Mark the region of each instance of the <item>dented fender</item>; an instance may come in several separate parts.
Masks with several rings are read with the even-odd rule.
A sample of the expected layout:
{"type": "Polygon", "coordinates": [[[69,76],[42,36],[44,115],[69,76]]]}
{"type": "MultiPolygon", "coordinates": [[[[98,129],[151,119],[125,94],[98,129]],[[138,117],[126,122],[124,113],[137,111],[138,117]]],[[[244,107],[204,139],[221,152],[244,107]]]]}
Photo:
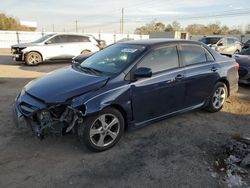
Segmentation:
{"type": "Polygon", "coordinates": [[[130,84],[126,84],[128,85],[123,85],[119,87],[112,89],[104,91],[101,90],[97,92],[86,95],[80,96],[72,100],[72,107],[80,109],[84,107],[85,111],[84,115],[87,116],[99,112],[106,107],[111,106],[118,106],[123,109],[124,112],[126,112],[127,119],[130,120],[132,119],[132,110],[131,97],[131,93],[130,84]]]}

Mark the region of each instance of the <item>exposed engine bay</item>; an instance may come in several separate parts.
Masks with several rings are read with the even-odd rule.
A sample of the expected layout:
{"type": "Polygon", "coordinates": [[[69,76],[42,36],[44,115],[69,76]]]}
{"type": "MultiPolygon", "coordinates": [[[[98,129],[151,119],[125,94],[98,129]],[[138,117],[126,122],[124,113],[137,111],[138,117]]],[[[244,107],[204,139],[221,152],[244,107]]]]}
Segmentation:
{"type": "Polygon", "coordinates": [[[38,137],[42,139],[46,136],[52,134],[64,135],[72,131],[74,127],[78,124],[83,122],[83,117],[84,115],[82,111],[73,108],[70,106],[56,105],[54,106],[49,107],[46,109],[37,111],[37,112],[30,115],[30,116],[26,117],[27,122],[31,127],[33,131],[38,137]]]}

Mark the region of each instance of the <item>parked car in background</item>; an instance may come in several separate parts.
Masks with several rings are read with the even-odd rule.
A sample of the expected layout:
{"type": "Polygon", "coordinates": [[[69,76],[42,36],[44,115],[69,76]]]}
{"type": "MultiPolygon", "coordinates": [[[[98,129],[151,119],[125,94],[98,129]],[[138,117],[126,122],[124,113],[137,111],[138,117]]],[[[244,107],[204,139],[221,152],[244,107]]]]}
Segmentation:
{"type": "Polygon", "coordinates": [[[237,54],[236,53],[233,57],[239,64],[240,65],[239,70],[239,83],[246,84],[250,84],[250,47],[248,48],[243,49],[241,53],[237,54]]]}
{"type": "Polygon", "coordinates": [[[123,42],[135,40],[132,38],[123,38],[119,40],[118,39],[117,44],[119,42],[123,42]]]}
{"type": "Polygon", "coordinates": [[[25,122],[30,125],[36,135],[43,138],[48,133],[68,133],[72,131],[76,133],[89,149],[96,151],[104,151],[118,143],[125,129],[139,127],[169,117],[195,109],[204,108],[210,112],[217,112],[221,110],[226,98],[238,90],[238,65],[235,60],[221,55],[200,42],[181,40],[158,40],[140,40],[114,44],[92,55],[80,64],[74,64],[51,73],[26,85],[16,99],[14,109],[17,122],[25,122]]]}
{"type": "Polygon", "coordinates": [[[204,37],[198,41],[202,42],[207,45],[221,54],[231,56],[240,52],[241,52],[242,48],[240,41],[237,38],[233,37],[229,37],[207,36],[208,37],[204,37]]]}
{"type": "Polygon", "coordinates": [[[244,43],[243,44],[243,49],[245,49],[250,48],[250,39],[248,40],[244,43]]]}
{"type": "Polygon", "coordinates": [[[70,59],[75,56],[81,54],[91,53],[96,52],[100,50],[99,45],[93,38],[85,35],[75,34],[50,34],[45,36],[35,41],[30,43],[18,44],[11,46],[11,50],[14,60],[19,61],[24,61],[28,65],[36,65],[44,61],[49,60],[55,60],[70,59]]]}

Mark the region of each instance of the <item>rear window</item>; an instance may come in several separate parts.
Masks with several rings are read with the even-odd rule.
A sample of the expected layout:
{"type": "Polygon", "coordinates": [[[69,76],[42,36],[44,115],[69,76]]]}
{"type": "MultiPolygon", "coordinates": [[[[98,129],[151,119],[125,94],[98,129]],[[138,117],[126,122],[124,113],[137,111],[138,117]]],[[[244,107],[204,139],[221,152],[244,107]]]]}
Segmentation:
{"type": "Polygon", "coordinates": [[[215,44],[222,38],[217,37],[213,37],[209,38],[211,37],[207,38],[209,37],[205,37],[200,40],[199,41],[204,43],[205,44],[215,44]]]}
{"type": "Polygon", "coordinates": [[[89,37],[77,35],[71,35],[69,36],[68,37],[68,42],[90,42],[90,41],[89,37]]]}
{"type": "Polygon", "coordinates": [[[184,66],[206,62],[207,62],[207,58],[204,50],[201,46],[195,45],[182,45],[181,48],[181,55],[184,66]]]}

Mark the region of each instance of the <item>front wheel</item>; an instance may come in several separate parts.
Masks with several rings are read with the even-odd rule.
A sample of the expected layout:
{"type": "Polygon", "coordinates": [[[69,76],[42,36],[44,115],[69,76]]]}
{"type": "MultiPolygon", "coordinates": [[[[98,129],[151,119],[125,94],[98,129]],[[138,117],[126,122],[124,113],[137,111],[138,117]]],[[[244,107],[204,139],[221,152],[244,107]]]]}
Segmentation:
{"type": "Polygon", "coordinates": [[[87,118],[82,125],[79,125],[79,129],[78,132],[81,142],[83,142],[90,150],[99,152],[102,151],[109,149],[115,145],[120,139],[124,131],[124,119],[121,113],[117,110],[113,108],[107,108],[102,111],[96,115],[87,118]]]}
{"type": "Polygon", "coordinates": [[[42,62],[42,57],[39,53],[35,52],[30,52],[26,55],[25,56],[25,63],[28,65],[37,65],[42,62]]]}
{"type": "Polygon", "coordinates": [[[212,94],[209,99],[209,103],[206,109],[207,111],[212,112],[217,112],[221,110],[223,106],[228,95],[227,87],[224,83],[220,82],[218,82],[215,86],[215,87],[212,94]]]}

